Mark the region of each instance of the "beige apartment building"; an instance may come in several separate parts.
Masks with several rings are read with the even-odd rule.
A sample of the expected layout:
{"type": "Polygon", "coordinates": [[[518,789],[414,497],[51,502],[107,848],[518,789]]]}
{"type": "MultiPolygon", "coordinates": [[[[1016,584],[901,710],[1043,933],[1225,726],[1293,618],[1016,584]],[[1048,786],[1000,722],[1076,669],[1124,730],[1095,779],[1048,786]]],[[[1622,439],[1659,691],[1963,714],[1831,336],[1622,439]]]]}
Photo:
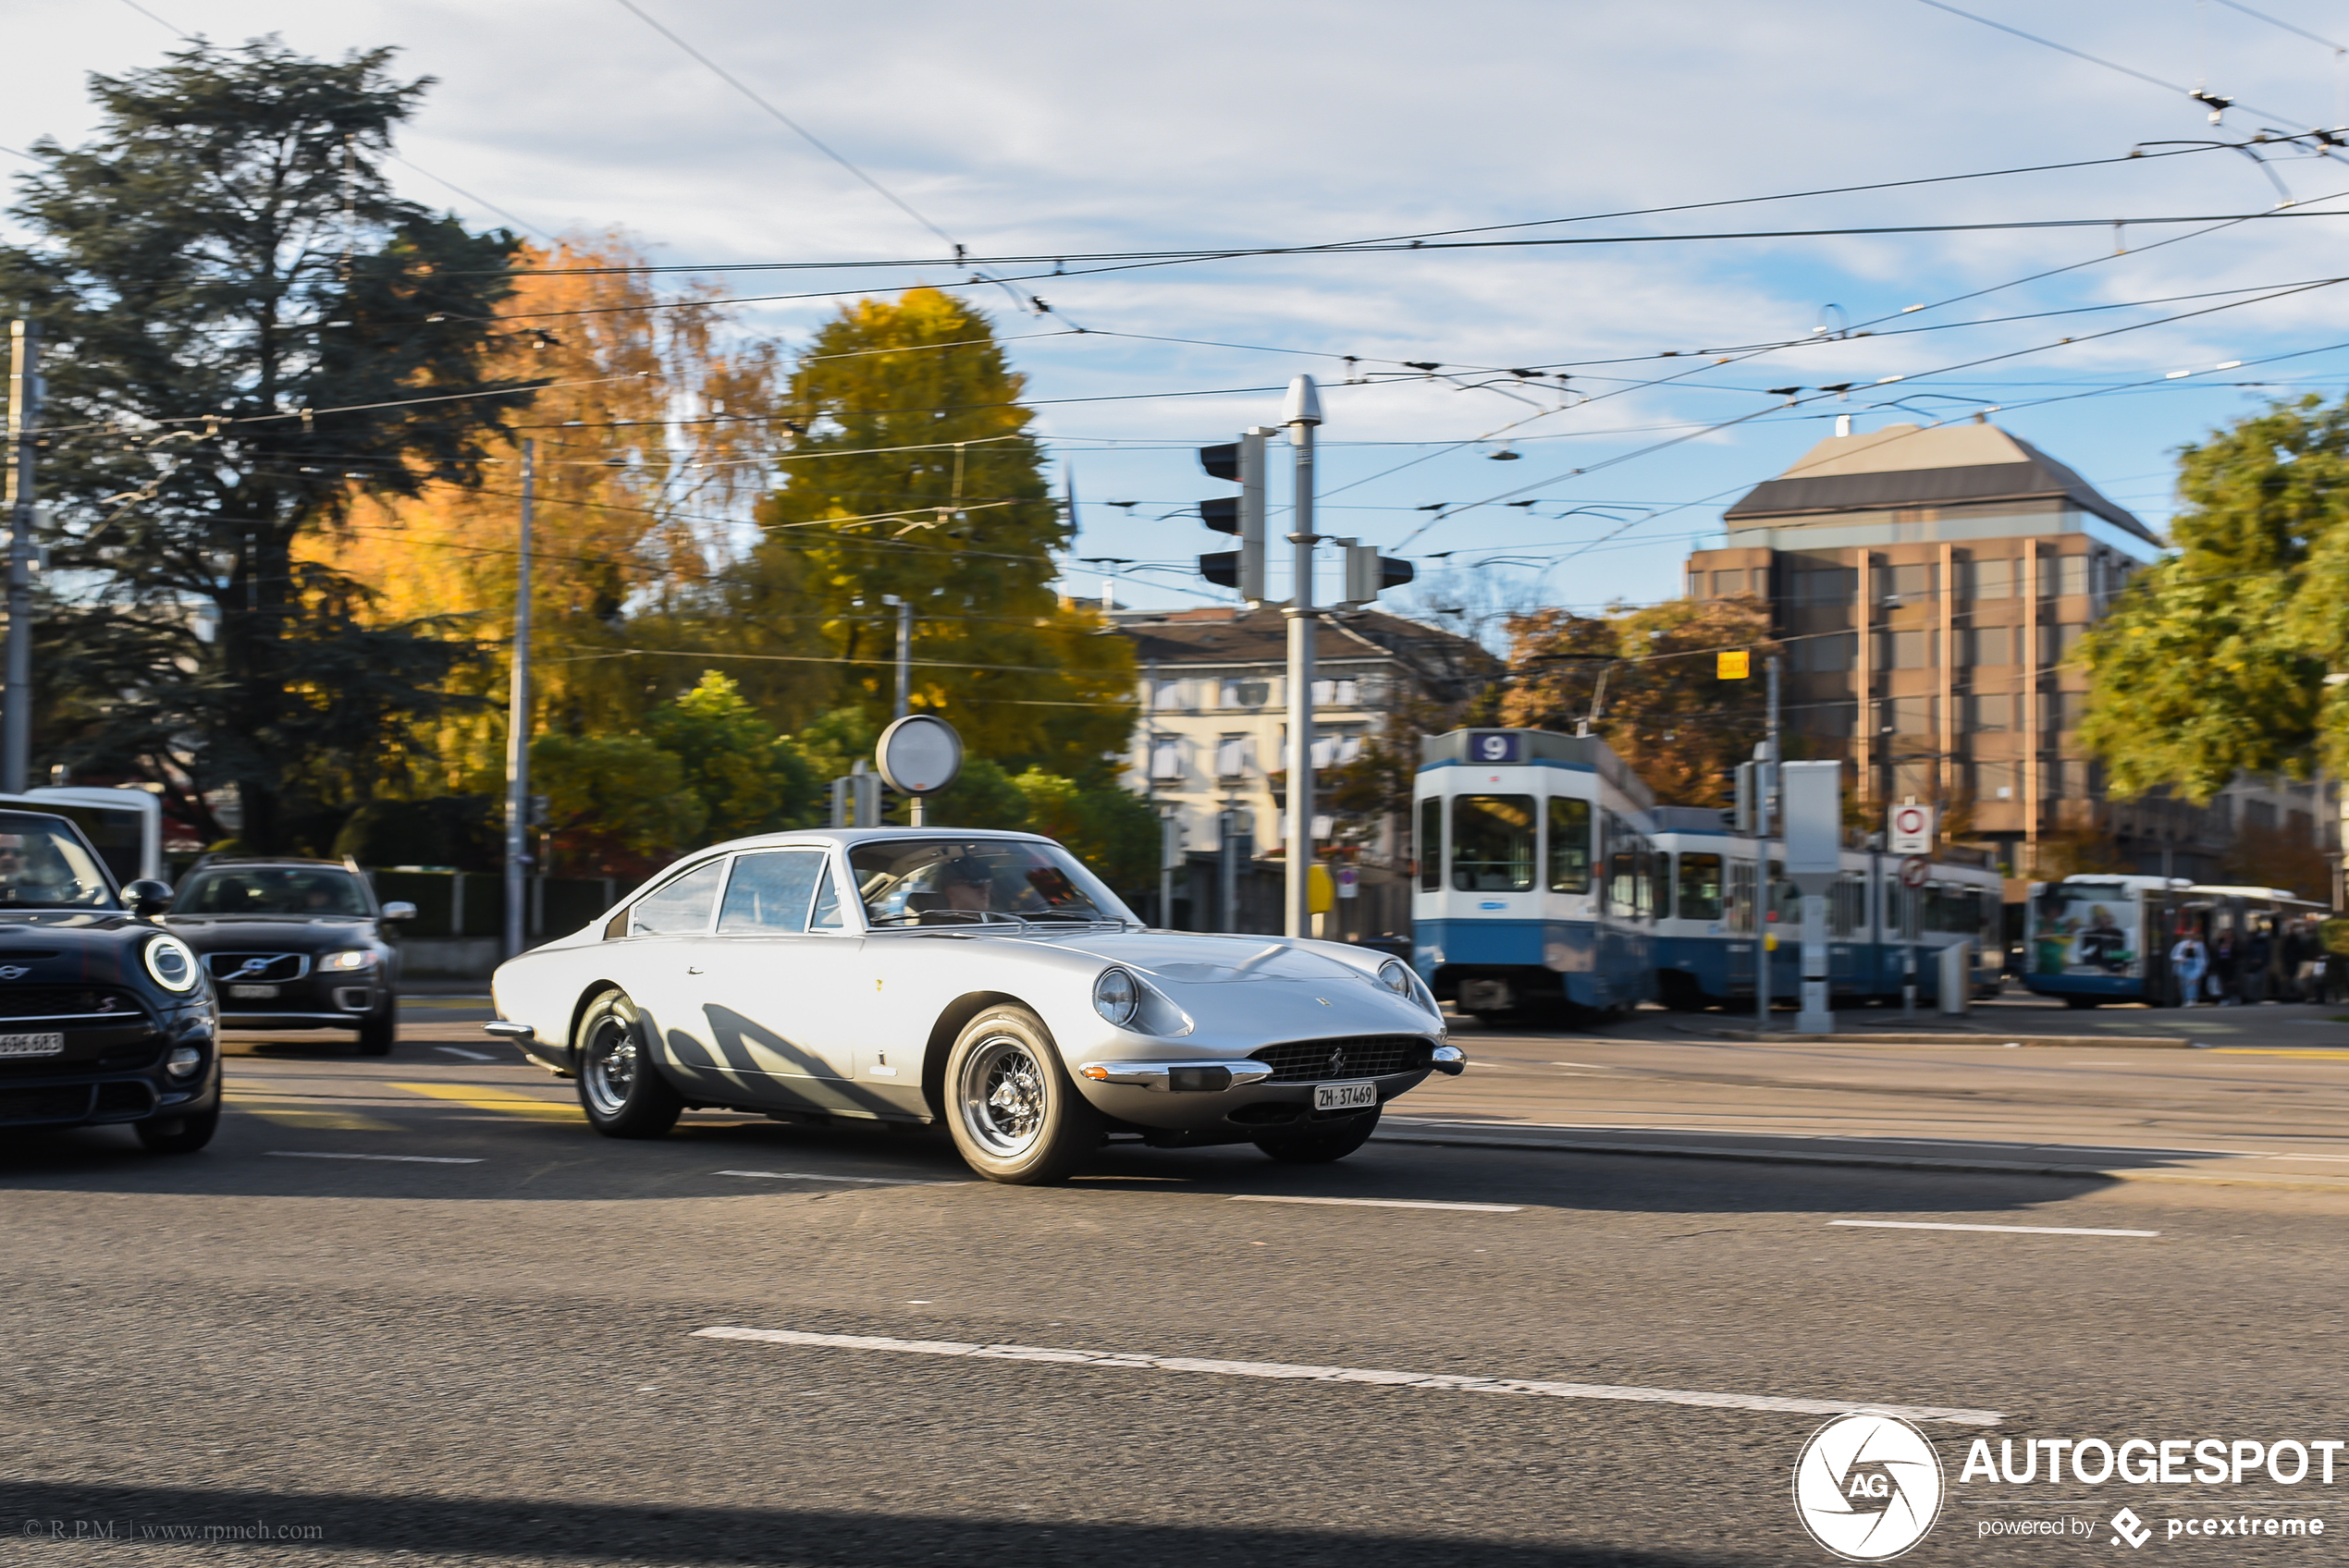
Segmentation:
{"type": "MultiPolygon", "coordinates": [[[[1135,643],[1142,709],[1125,778],[1175,823],[1186,857],[1186,887],[1176,894],[1199,925],[1250,930],[1279,913],[1255,911],[1247,888],[1230,919],[1211,909],[1213,875],[1228,825],[1248,864],[1285,852],[1286,621],[1277,611],[1211,607],[1172,612],[1117,611],[1113,621],[1135,643]]],[[[1497,672],[1500,663],[1471,639],[1374,609],[1328,615],[1318,622],[1313,758],[1318,771],[1355,762],[1397,708],[1420,700],[1450,704],[1471,695],[1497,672]]],[[[1409,853],[1404,813],[1344,824],[1319,801],[1313,828],[1318,849],[1356,871],[1354,892],[1332,930],[1351,936],[1408,928],[1408,895],[1392,883],[1409,853]]]]}
{"type": "Polygon", "coordinates": [[[2319,835],[2321,790],[2278,780],[2241,780],[2209,811],[2164,798],[2108,802],[2098,766],[2077,741],[2088,680],[2064,661],[2137,569],[2158,557],[2159,537],[2064,465],[1999,427],[1980,422],[1932,427],[1903,424],[1823,439],[1783,474],[1758,486],[1726,511],[1723,547],[1692,553],[1686,567],[1692,597],[1753,594],[1765,600],[1785,647],[1783,713],[1798,753],[1848,759],[1861,801],[1875,806],[1912,798],[1939,805],[1965,841],[1990,848],[2011,877],[2060,858],[2041,853],[2060,835],[2070,851],[2098,840],[2128,869],[2203,878],[2217,876],[2238,823],[2265,821],[2319,835]]]}

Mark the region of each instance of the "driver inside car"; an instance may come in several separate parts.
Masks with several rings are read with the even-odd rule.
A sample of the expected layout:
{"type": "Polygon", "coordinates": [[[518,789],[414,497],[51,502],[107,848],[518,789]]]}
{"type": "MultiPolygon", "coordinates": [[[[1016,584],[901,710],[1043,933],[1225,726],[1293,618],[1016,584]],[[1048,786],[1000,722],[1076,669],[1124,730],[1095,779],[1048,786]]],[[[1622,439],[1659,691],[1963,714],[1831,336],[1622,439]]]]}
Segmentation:
{"type": "Polygon", "coordinates": [[[27,901],[55,902],[70,896],[80,889],[44,839],[19,833],[0,833],[0,899],[9,902],[27,901]]]}
{"type": "Polygon", "coordinates": [[[937,884],[944,898],[946,910],[961,913],[985,913],[990,911],[993,888],[993,877],[984,864],[973,858],[959,857],[944,862],[938,874],[937,884]]]}

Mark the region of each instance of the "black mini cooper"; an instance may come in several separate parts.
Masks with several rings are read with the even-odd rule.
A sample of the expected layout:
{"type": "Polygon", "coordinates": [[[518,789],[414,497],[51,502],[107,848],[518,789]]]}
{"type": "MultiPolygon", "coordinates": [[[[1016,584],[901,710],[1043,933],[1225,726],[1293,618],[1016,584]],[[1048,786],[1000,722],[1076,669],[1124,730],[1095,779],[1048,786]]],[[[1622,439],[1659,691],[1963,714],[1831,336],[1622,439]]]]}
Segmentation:
{"type": "Polygon", "coordinates": [[[169,886],[143,879],[120,888],[76,825],[61,816],[0,810],[0,1129],[57,1128],[95,1123],[128,1123],[149,1149],[164,1153],[193,1152],[211,1141],[221,1109],[221,1069],[213,990],[190,948],[151,918],[170,904],[169,886]]]}

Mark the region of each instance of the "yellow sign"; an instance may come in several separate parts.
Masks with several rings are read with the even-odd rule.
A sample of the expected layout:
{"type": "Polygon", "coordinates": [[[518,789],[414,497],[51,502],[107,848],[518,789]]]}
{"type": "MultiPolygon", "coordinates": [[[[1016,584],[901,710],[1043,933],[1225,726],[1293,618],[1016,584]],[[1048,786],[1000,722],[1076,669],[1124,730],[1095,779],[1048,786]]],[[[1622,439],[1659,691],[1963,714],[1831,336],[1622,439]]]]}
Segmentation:
{"type": "Polygon", "coordinates": [[[1330,913],[1334,909],[1335,901],[1335,884],[1327,866],[1318,861],[1309,864],[1308,887],[1309,913],[1319,914],[1330,913]]]}
{"type": "Polygon", "coordinates": [[[1750,678],[1751,652],[1744,650],[1719,651],[1716,655],[1716,678],[1720,680],[1744,680],[1750,678]]]}

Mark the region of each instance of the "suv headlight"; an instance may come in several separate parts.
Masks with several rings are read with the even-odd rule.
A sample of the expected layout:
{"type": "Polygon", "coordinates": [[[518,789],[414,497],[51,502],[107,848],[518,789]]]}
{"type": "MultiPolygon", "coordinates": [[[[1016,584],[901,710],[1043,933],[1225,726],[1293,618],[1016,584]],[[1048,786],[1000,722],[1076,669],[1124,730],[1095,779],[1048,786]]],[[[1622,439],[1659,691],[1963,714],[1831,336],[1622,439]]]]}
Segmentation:
{"type": "Polygon", "coordinates": [[[1111,967],[1097,977],[1093,989],[1093,1003],[1100,1015],[1114,1025],[1125,1027],[1135,1018],[1140,1005],[1140,989],[1134,976],[1123,969],[1111,967]]]}
{"type": "Polygon", "coordinates": [[[318,961],[318,970],[343,972],[373,968],[376,962],[375,954],[368,950],[342,950],[323,954],[318,961]]]}
{"type": "Polygon", "coordinates": [[[193,990],[199,976],[199,969],[192,950],[176,937],[158,936],[148,942],[143,950],[144,963],[153,978],[166,989],[178,994],[193,990]]]}

